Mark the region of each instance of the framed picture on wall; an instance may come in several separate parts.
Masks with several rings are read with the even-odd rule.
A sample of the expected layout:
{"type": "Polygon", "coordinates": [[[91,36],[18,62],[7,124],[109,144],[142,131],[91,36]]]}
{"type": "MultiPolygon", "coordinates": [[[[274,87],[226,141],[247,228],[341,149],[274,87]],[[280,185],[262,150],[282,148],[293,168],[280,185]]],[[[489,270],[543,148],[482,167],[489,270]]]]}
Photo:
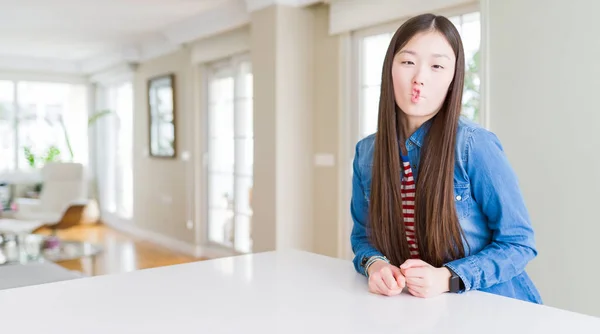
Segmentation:
{"type": "Polygon", "coordinates": [[[168,74],[148,79],[149,126],[149,140],[150,148],[149,150],[150,156],[160,158],[176,158],[176,127],[175,123],[176,115],[176,103],[175,74],[168,74]]]}

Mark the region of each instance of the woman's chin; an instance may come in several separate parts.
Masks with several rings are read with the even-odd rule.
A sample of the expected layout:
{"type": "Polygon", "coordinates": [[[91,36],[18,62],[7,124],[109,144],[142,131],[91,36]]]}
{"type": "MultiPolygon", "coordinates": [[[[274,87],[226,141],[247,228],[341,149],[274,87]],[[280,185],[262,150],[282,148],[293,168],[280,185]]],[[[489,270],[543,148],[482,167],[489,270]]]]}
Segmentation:
{"type": "Polygon", "coordinates": [[[427,119],[433,117],[436,113],[436,111],[434,110],[422,108],[412,105],[414,106],[409,106],[405,109],[401,108],[401,109],[407,117],[414,118],[425,118],[427,119]]]}

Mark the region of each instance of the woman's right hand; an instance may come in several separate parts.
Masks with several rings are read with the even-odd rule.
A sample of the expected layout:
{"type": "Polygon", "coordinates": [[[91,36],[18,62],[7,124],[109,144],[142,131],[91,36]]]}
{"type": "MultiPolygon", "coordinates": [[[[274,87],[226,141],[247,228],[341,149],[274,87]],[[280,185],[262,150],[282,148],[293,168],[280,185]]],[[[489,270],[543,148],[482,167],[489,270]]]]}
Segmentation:
{"type": "Polygon", "coordinates": [[[368,270],[369,280],[368,284],[370,292],[387,296],[397,295],[401,293],[406,284],[406,280],[399,268],[384,261],[378,260],[369,266],[368,270]]]}

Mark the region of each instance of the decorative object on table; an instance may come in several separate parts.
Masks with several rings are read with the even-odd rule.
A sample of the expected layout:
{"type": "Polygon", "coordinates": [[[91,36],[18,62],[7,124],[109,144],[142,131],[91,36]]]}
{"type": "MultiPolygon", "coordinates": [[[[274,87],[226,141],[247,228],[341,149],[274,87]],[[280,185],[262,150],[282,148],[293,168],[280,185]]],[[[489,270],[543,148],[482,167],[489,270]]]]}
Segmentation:
{"type": "Polygon", "coordinates": [[[50,250],[57,249],[59,248],[61,243],[59,238],[53,235],[51,235],[46,238],[43,243],[43,246],[42,246],[44,250],[50,250]]]}
{"type": "Polygon", "coordinates": [[[150,156],[160,158],[175,158],[176,154],[176,127],[175,123],[176,107],[176,103],[175,74],[168,74],[148,79],[148,86],[149,128],[149,143],[150,147],[149,152],[150,156]]]}
{"type": "Polygon", "coordinates": [[[0,234],[0,259],[3,259],[0,264],[13,264],[18,263],[23,264],[27,263],[48,261],[53,262],[59,262],[78,259],[85,257],[94,257],[102,252],[102,247],[96,244],[84,242],[65,240],[60,240],[53,236],[47,236],[35,234],[0,234]]]}

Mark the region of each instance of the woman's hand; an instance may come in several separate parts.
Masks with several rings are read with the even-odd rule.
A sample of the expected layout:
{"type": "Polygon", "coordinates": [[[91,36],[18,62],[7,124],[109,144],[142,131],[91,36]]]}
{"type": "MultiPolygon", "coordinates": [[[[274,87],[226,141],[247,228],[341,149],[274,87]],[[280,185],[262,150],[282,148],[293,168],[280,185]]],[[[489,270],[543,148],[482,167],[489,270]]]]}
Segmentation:
{"type": "Polygon", "coordinates": [[[400,266],[400,270],[406,279],[406,285],[410,293],[415,296],[425,298],[433,297],[449,291],[449,281],[451,274],[447,267],[437,268],[421,260],[409,259],[400,266]]]}
{"type": "Polygon", "coordinates": [[[399,268],[384,261],[378,260],[369,266],[368,270],[369,278],[369,291],[373,293],[388,296],[397,295],[401,293],[406,284],[405,278],[400,269],[399,268]]]}

